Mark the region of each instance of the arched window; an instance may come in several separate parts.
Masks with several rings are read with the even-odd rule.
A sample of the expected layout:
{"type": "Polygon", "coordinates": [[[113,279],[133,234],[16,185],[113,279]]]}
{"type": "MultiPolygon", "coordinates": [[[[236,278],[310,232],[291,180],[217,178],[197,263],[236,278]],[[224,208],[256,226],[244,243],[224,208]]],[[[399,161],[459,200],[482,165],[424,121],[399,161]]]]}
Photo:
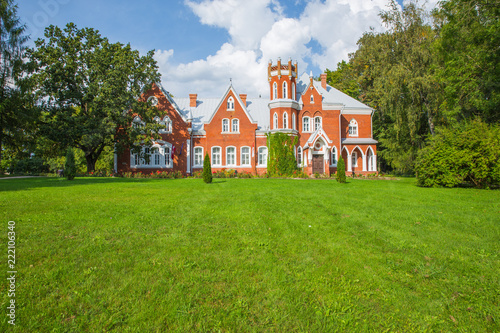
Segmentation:
{"type": "Polygon", "coordinates": [[[310,117],[309,117],[305,116],[307,117],[303,117],[302,123],[303,125],[303,132],[310,132],[310,117]]]}
{"type": "Polygon", "coordinates": [[[261,166],[267,166],[267,147],[259,147],[258,150],[258,165],[261,166]]]}
{"type": "Polygon", "coordinates": [[[296,96],[295,85],[296,87],[295,83],[292,83],[292,95],[291,97],[294,101],[296,98],[296,96]]]}
{"type": "Polygon", "coordinates": [[[219,147],[212,147],[212,158],[211,163],[212,161],[212,166],[220,166],[221,164],[221,148],[219,147]]]}
{"type": "Polygon", "coordinates": [[[333,165],[333,166],[337,165],[337,150],[335,146],[333,148],[332,146],[331,155],[331,165],[333,165]]]}
{"type": "Polygon", "coordinates": [[[310,103],[313,104],[314,104],[314,98],[313,94],[311,94],[310,99],[310,103]]]}
{"type": "Polygon", "coordinates": [[[296,130],[296,117],[295,113],[292,112],[292,129],[295,130],[296,130]]]}
{"type": "Polygon", "coordinates": [[[232,132],[239,132],[239,120],[237,119],[233,119],[232,122],[232,132]]]}
{"type": "Polygon", "coordinates": [[[203,165],[203,147],[195,147],[194,150],[194,166],[198,167],[202,167],[203,165]]]}
{"type": "Polygon", "coordinates": [[[302,164],[302,148],[299,146],[297,150],[297,162],[298,166],[301,166],[302,164]]]}
{"type": "Polygon", "coordinates": [[[227,147],[226,150],[226,165],[229,166],[236,166],[236,148],[234,147],[227,147]]]}
{"type": "Polygon", "coordinates": [[[322,127],[322,118],[319,116],[318,116],[314,118],[314,129],[315,131],[320,128],[322,127]]]}
{"type": "Polygon", "coordinates": [[[288,97],[288,91],[287,82],[285,82],[287,81],[283,82],[283,92],[282,96],[283,94],[283,99],[287,99],[288,97]]]}
{"type": "Polygon", "coordinates": [[[274,125],[274,129],[278,129],[278,117],[277,113],[274,113],[274,117],[273,115],[274,121],[273,120],[274,125]]]}
{"type": "Polygon", "coordinates": [[[283,128],[286,129],[288,128],[288,116],[287,112],[284,112],[283,117],[283,128]]]}
{"type": "Polygon", "coordinates": [[[277,84],[278,83],[274,82],[273,87],[273,99],[277,99],[278,95],[278,91],[277,84]]]}
{"type": "Polygon", "coordinates": [[[351,165],[353,166],[351,167],[355,167],[359,166],[357,164],[358,156],[356,151],[354,151],[351,156],[352,160],[350,161],[352,161],[351,165]]]}
{"type": "Polygon", "coordinates": [[[250,148],[248,147],[242,147],[241,150],[241,165],[249,166],[250,164],[250,148]]]}
{"type": "Polygon", "coordinates": [[[138,116],[137,116],[133,119],[132,123],[132,127],[135,128],[143,128],[145,126],[144,122],[142,122],[141,118],[138,116]]]}
{"type": "Polygon", "coordinates": [[[349,126],[349,135],[352,136],[358,136],[358,125],[357,121],[354,118],[350,121],[349,126]]]}
{"type": "Polygon", "coordinates": [[[222,122],[222,132],[229,132],[229,120],[227,119],[223,119],[222,122]]]}
{"type": "Polygon", "coordinates": [[[152,150],[152,161],[154,166],[160,166],[161,162],[161,158],[162,156],[160,154],[159,147],[153,147],[152,150]]]}
{"type": "Polygon", "coordinates": [[[228,98],[227,105],[227,110],[234,110],[234,99],[232,96],[228,98]]]}
{"type": "Polygon", "coordinates": [[[162,130],[159,132],[166,133],[172,133],[172,123],[171,119],[167,116],[165,116],[160,124],[164,126],[162,130]]]}

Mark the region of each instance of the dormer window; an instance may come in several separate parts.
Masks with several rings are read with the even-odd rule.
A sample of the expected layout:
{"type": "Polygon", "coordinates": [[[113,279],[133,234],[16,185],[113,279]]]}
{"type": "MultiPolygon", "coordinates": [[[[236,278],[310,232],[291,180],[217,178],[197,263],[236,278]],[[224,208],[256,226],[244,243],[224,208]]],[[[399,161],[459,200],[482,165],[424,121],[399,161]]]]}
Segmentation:
{"type": "Polygon", "coordinates": [[[287,88],[287,82],[285,82],[287,81],[283,82],[283,99],[287,99],[288,97],[287,92],[288,88],[287,90],[288,86],[287,88]]]}
{"type": "Polygon", "coordinates": [[[356,120],[354,119],[352,119],[349,124],[349,129],[348,129],[350,137],[351,136],[358,136],[358,125],[356,120]]]}
{"type": "Polygon", "coordinates": [[[227,110],[234,110],[234,99],[231,95],[231,98],[230,96],[227,102],[227,110]]]}
{"type": "Polygon", "coordinates": [[[311,93],[310,99],[310,103],[313,104],[314,104],[314,97],[311,93]]]}

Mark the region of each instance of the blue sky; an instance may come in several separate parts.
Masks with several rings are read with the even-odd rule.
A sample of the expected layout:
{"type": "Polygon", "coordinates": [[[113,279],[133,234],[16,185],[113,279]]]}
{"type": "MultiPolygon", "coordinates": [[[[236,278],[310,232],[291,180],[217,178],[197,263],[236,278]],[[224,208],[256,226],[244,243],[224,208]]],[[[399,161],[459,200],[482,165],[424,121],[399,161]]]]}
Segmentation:
{"type": "MultiPolygon", "coordinates": [[[[37,38],[43,37],[43,29],[50,24],[62,27],[73,21],[79,28],[93,27],[113,42],[129,43],[143,54],[149,50],[156,50],[155,57],[159,65],[164,87],[177,96],[186,96],[191,92],[206,97],[221,97],[232,78],[235,89],[240,93],[246,93],[250,96],[268,96],[267,77],[267,64],[271,58],[274,64],[279,56],[285,61],[290,57],[299,63],[299,72],[312,72],[316,77],[326,68],[334,69],[337,63],[356,49],[356,42],[364,31],[372,27],[379,31],[383,30],[377,13],[387,8],[388,0],[169,0],[119,1],[115,0],[24,0],[18,2],[18,15],[27,26],[31,36],[30,47],[37,38]]],[[[430,0],[433,5],[438,0],[430,0]]]]}

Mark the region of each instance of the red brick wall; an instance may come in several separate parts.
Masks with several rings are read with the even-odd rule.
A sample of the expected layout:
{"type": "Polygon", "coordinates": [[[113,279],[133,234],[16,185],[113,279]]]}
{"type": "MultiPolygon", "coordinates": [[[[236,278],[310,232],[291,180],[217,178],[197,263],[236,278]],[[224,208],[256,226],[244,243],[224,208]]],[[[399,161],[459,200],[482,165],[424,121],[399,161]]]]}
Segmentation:
{"type": "MultiPolygon", "coordinates": [[[[173,160],[173,167],[164,170],[169,172],[174,171],[180,171],[185,174],[187,169],[187,162],[186,158],[187,154],[187,140],[191,137],[187,129],[192,125],[184,121],[182,117],[171,104],[157,85],[153,84],[151,90],[141,96],[141,99],[145,101],[151,96],[156,96],[158,99],[158,103],[157,107],[161,112],[160,118],[162,119],[166,115],[172,120],[172,133],[161,134],[161,139],[170,143],[176,148],[175,154],[173,160]],[[179,157],[179,151],[181,154],[179,157]]],[[[122,155],[118,156],[118,161],[117,166],[118,172],[138,172],[149,173],[157,169],[133,168],[130,167],[130,151],[126,150],[122,155]]]]}

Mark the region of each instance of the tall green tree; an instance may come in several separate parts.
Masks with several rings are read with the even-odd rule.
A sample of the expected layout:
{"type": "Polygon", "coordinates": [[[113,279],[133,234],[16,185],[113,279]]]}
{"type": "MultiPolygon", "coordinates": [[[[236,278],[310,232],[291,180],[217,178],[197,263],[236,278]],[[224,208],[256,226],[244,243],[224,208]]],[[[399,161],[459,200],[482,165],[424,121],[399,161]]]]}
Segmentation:
{"type": "Polygon", "coordinates": [[[460,122],[467,119],[480,117],[483,121],[494,124],[500,122],[500,0],[449,0],[441,3],[441,8],[435,15],[442,23],[436,56],[440,56],[444,64],[439,68],[438,78],[443,82],[445,97],[442,107],[450,122],[460,122]]]}
{"type": "Polygon", "coordinates": [[[128,44],[111,43],[96,30],[89,28],[78,29],[75,24],[70,23],[63,29],[50,25],[45,31],[45,39],[40,39],[35,42],[36,48],[28,50],[30,73],[29,79],[37,88],[38,97],[43,108],[40,127],[43,135],[65,147],[73,147],[81,149],[84,153],[87,164],[87,172],[94,171],[96,161],[105,148],[116,146],[118,150],[130,145],[133,151],[139,151],[140,142],[148,145],[158,132],[159,125],[152,120],[158,111],[145,101],[140,99],[141,94],[160,78],[152,50],[143,57],[128,44]],[[135,127],[129,125],[137,114],[142,120],[141,126],[135,127]]]}
{"type": "Polygon", "coordinates": [[[435,29],[429,23],[430,15],[421,9],[416,2],[407,3],[401,11],[396,1],[391,0],[389,10],[381,12],[380,16],[387,29],[384,33],[367,32],[358,42],[358,50],[350,56],[349,64],[358,82],[360,89],[359,99],[377,110],[374,117],[374,134],[380,142],[379,156],[392,168],[404,172],[412,172],[418,151],[423,146],[428,135],[433,135],[441,119],[439,114],[440,96],[439,92],[441,88],[434,75],[435,61],[433,54],[433,44],[437,36],[435,29]]]}
{"type": "Polygon", "coordinates": [[[21,73],[22,63],[22,53],[25,47],[25,44],[29,37],[25,34],[26,26],[22,24],[17,15],[17,7],[12,0],[0,0],[0,161],[1,161],[5,143],[14,146],[21,142],[20,137],[26,129],[25,123],[30,120],[28,108],[26,108],[24,91],[19,88],[18,79],[21,73]]]}

